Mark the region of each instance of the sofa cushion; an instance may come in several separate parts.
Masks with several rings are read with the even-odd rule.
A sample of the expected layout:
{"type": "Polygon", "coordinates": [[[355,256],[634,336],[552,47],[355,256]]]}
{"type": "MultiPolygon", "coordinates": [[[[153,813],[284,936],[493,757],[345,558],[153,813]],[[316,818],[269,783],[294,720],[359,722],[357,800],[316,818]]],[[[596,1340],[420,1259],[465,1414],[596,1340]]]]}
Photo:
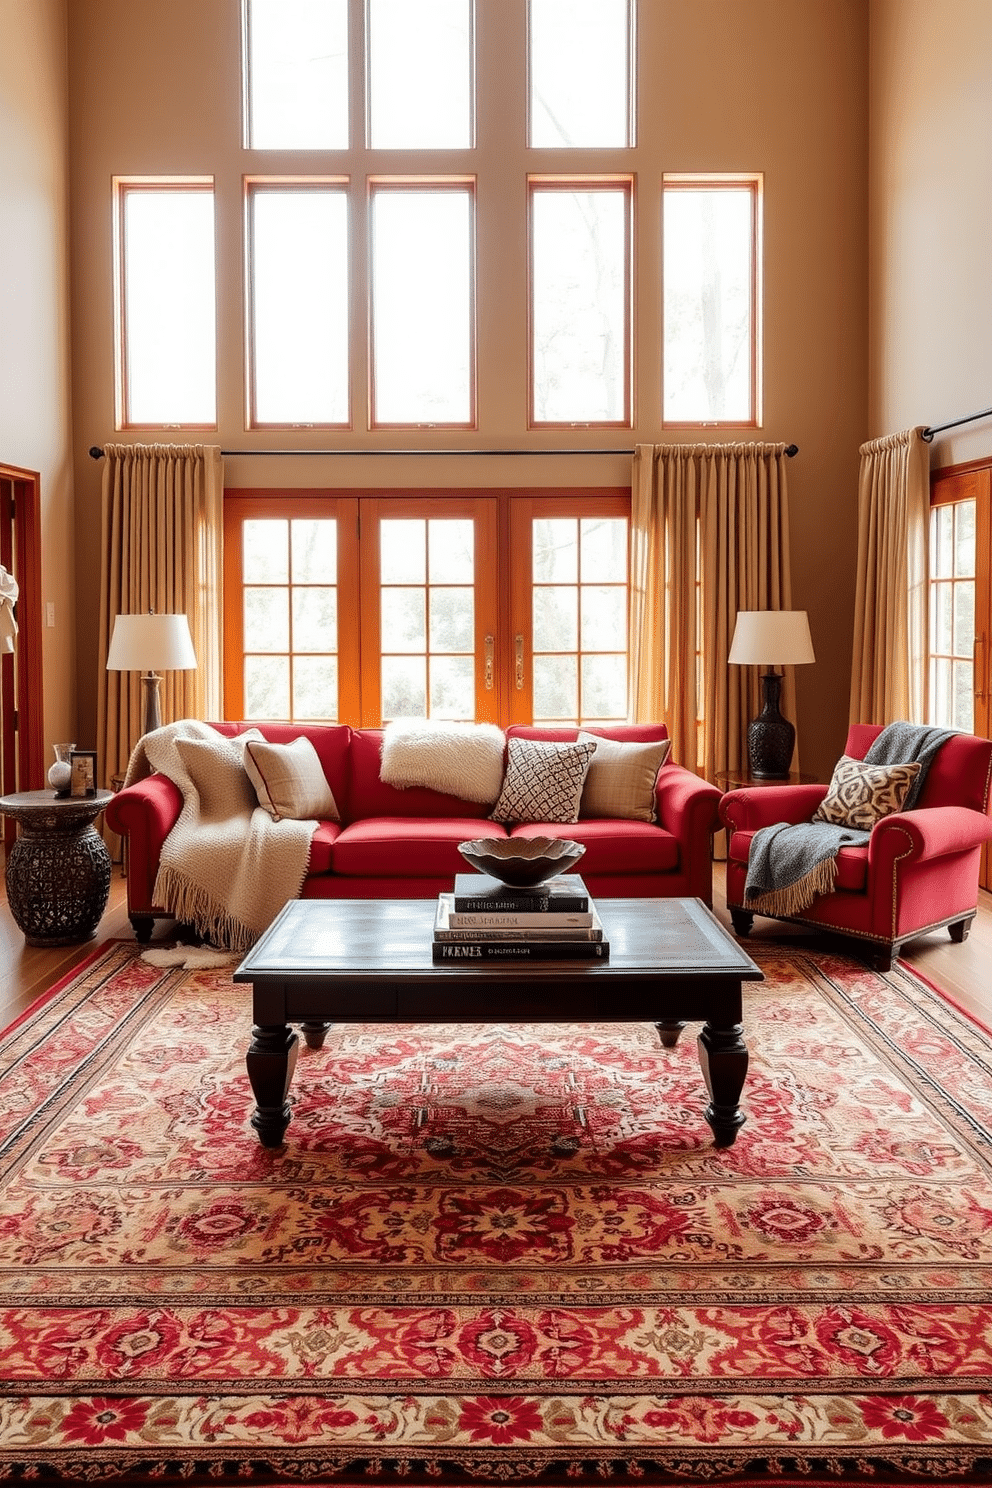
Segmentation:
{"type": "Polygon", "coordinates": [[[510,837],[556,836],[568,838],[583,844],[587,849],[576,870],[588,879],[603,875],[624,875],[669,872],[679,868],[679,845],[674,835],[657,826],[632,820],[590,820],[568,824],[523,824],[510,827],[510,837]]]}
{"type": "Polygon", "coordinates": [[[478,823],[484,820],[490,808],[486,803],[467,802],[455,796],[431,789],[416,787],[401,789],[380,779],[383,729],[357,729],[351,731],[350,782],[346,803],[336,792],[336,799],[346,822],[356,822],[371,818],[475,818],[473,829],[465,834],[466,838],[479,836],[478,823]]]}
{"type": "Polygon", "coordinates": [[[900,810],[921,768],[919,762],[876,766],[843,755],[835,767],[827,793],[814,815],[813,820],[869,832],[877,821],[900,810]]]}
{"type": "Polygon", "coordinates": [[[499,798],[490,814],[492,820],[506,822],[550,822],[571,823],[577,820],[584,781],[596,747],[595,743],[553,743],[515,738],[508,739],[506,772],[499,798]]]}
{"type": "Polygon", "coordinates": [[[658,771],[670,752],[670,739],[649,743],[620,742],[580,731],[578,741],[595,743],[596,751],[590,763],[580,802],[580,818],[618,818],[653,822],[657,821],[655,789],[658,771]]]}
{"type": "Polygon", "coordinates": [[[288,743],[272,743],[263,739],[250,739],[244,747],[244,768],[255,789],[259,804],[276,821],[286,818],[301,820],[339,820],[338,808],[313,744],[306,736],[302,735],[288,743]]]}
{"type": "Polygon", "coordinates": [[[331,821],[319,821],[311,839],[310,854],[307,870],[307,878],[330,873],[333,869],[333,847],[342,830],[339,823],[331,821]]]}
{"type": "MultiPolygon", "coordinates": [[[[866,846],[843,847],[837,855],[837,875],[834,889],[852,892],[864,892],[867,882],[868,850],[866,846]]],[[[753,831],[741,831],[731,834],[728,850],[728,863],[747,864],[753,831]]]]}
{"type": "MultiPolygon", "coordinates": [[[[427,818],[381,817],[351,823],[342,830],[332,846],[332,871],[345,876],[378,878],[451,876],[467,870],[466,862],[458,851],[458,844],[479,836],[479,820],[471,818],[427,818]]],[[[487,835],[499,835],[497,831],[490,831],[487,835]]]]}

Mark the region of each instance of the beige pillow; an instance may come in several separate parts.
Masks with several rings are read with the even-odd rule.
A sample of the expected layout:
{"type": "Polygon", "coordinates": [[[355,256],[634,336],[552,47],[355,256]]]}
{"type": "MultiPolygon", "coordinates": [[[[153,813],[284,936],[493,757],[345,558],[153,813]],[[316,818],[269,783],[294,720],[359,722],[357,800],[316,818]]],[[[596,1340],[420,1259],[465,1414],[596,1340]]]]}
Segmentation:
{"type": "Polygon", "coordinates": [[[578,736],[579,742],[593,742],[596,746],[596,752],[591,760],[580,803],[580,816],[594,818],[621,818],[656,822],[655,788],[658,771],[667,758],[671,747],[670,739],[654,742],[620,742],[581,732],[578,736]]]}
{"type": "Polygon", "coordinates": [[[309,739],[302,735],[288,744],[271,743],[264,740],[252,740],[245,745],[244,767],[257,795],[258,804],[276,821],[286,818],[297,820],[338,821],[340,817],[332,791],[328,784],[316,750],[309,739]]]}
{"type": "Polygon", "coordinates": [[[586,743],[559,743],[510,737],[507,742],[507,766],[500,796],[490,815],[491,820],[542,823],[569,823],[577,821],[580,798],[589,763],[595,751],[594,746],[586,743]]]}
{"type": "Polygon", "coordinates": [[[255,810],[257,798],[245,771],[240,741],[230,740],[218,735],[216,740],[187,738],[176,738],[175,749],[192,785],[198,792],[201,817],[224,821],[231,816],[255,810]]]}
{"type": "Polygon", "coordinates": [[[889,765],[873,765],[843,755],[835,767],[827,794],[814,815],[813,820],[868,831],[881,819],[900,810],[921,768],[918,762],[889,765]]]}

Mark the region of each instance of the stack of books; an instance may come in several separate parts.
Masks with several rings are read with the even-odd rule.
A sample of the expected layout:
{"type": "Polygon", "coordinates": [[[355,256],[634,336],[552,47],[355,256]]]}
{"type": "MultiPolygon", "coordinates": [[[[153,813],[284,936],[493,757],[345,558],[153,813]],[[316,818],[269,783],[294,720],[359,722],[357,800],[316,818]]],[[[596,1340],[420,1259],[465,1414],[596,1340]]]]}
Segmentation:
{"type": "Polygon", "coordinates": [[[503,959],[606,960],[609,955],[609,943],[604,937],[602,923],[580,875],[564,873],[533,888],[514,888],[479,872],[456,875],[453,893],[439,894],[433,941],[433,959],[436,964],[503,959]]]}

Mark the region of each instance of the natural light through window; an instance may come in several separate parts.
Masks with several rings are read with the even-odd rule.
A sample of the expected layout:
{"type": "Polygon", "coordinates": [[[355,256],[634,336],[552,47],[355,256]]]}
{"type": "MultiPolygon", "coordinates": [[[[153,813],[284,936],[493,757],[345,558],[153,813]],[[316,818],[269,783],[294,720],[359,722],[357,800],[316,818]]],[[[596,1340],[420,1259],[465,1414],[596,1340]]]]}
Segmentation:
{"type": "Polygon", "coordinates": [[[381,689],[383,720],[404,716],[473,720],[475,715],[474,526],[469,519],[385,519],[380,526],[381,689]]]}
{"type": "Polygon", "coordinates": [[[930,517],[929,668],[929,720],[934,725],[971,732],[974,727],[974,666],[976,582],[976,501],[966,500],[934,506],[930,517]]]}
{"type": "Polygon", "coordinates": [[[372,148],[465,149],[473,145],[472,76],[472,0],[368,0],[368,53],[369,141],[372,148]]]}
{"type": "Polygon", "coordinates": [[[532,524],[533,717],[535,722],[603,722],[627,717],[627,564],[628,524],[626,519],[596,518],[538,518],[532,524]]]}
{"type": "Polygon", "coordinates": [[[529,144],[541,148],[597,147],[626,148],[632,143],[631,81],[633,76],[633,30],[630,0],[529,0],[529,144]]]}
{"type": "Polygon", "coordinates": [[[247,147],[257,149],[346,149],[349,141],[348,43],[348,0],[244,0],[247,147]]]}
{"type": "Polygon", "coordinates": [[[375,186],[372,195],[372,281],[373,425],[471,425],[474,419],[473,249],[473,195],[467,184],[452,189],[375,186]]]}
{"type": "Polygon", "coordinates": [[[347,425],[349,421],[349,340],[348,203],[345,185],[269,186],[249,184],[251,394],[251,425],[347,425]]]}
{"type": "Polygon", "coordinates": [[[532,188],[531,244],[532,414],[533,424],[626,424],[629,420],[630,347],[629,244],[630,186],[537,185],[532,188]]]}
{"type": "Polygon", "coordinates": [[[180,425],[213,427],[216,422],[216,399],[214,201],[212,185],[152,187],[117,181],[122,324],[119,352],[119,423],[122,427],[180,425]]]}
{"type": "Polygon", "coordinates": [[[243,524],[242,559],[243,585],[243,677],[245,718],[337,720],[338,712],[337,600],[337,524],[334,519],[251,519],[243,524]]]}
{"type": "Polygon", "coordinates": [[[758,417],[755,402],[757,341],[756,330],[756,251],[758,182],[706,184],[666,180],[663,198],[664,380],[664,420],[668,423],[755,423],[758,417]]]}

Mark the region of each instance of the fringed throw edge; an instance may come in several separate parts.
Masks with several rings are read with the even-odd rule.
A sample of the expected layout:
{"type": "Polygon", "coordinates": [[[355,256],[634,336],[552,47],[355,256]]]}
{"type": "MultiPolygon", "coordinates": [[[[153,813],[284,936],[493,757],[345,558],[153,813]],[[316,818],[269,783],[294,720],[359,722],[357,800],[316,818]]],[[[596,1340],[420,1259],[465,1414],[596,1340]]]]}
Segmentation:
{"type": "Polygon", "coordinates": [[[246,951],[257,941],[259,933],[229,913],[228,909],[205,890],[170,866],[161,866],[154,886],[154,899],[181,923],[191,925],[201,937],[214,945],[233,951],[246,951]]]}
{"type": "Polygon", "coordinates": [[[816,897],[834,892],[838,864],[834,857],[827,857],[818,863],[808,872],[789,885],[757,892],[749,891],[746,895],[746,906],[747,910],[774,916],[797,916],[810,906],[816,897]]]}

